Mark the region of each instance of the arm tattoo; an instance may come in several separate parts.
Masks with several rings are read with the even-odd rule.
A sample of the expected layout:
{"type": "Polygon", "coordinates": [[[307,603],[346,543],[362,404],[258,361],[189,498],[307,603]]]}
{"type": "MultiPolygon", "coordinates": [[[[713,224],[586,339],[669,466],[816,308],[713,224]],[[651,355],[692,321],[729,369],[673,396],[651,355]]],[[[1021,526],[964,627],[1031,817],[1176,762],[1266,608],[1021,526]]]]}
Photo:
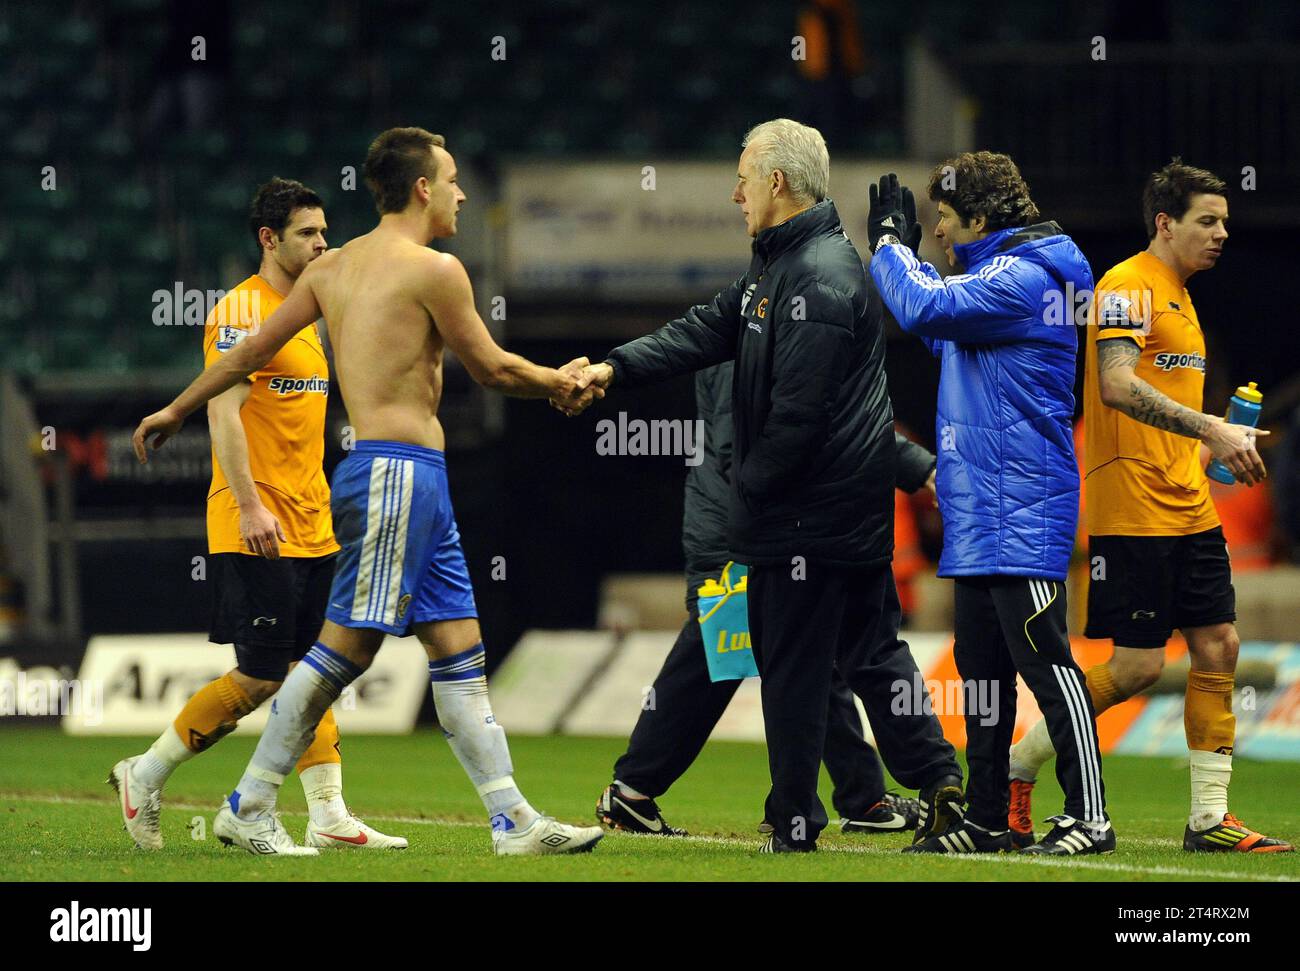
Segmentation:
{"type": "Polygon", "coordinates": [[[1126,337],[1120,338],[1110,338],[1098,341],[1097,345],[1098,355],[1098,369],[1100,374],[1119,367],[1136,367],[1140,359],[1141,349],[1136,342],[1126,337]]]}
{"type": "MultiPolygon", "coordinates": [[[[1133,376],[1129,379],[1127,396],[1115,403],[1114,407],[1138,421],[1159,429],[1199,440],[1210,423],[1206,416],[1173,400],[1142,379],[1133,376]]],[[[1140,358],[1141,350],[1136,343],[1125,338],[1098,341],[1098,374],[1120,368],[1133,368],[1140,358]]]]}
{"type": "Polygon", "coordinates": [[[1120,409],[1135,419],[1157,428],[1192,438],[1199,439],[1209,425],[1209,421],[1205,415],[1176,402],[1139,378],[1133,377],[1130,382],[1128,399],[1120,409]]]}

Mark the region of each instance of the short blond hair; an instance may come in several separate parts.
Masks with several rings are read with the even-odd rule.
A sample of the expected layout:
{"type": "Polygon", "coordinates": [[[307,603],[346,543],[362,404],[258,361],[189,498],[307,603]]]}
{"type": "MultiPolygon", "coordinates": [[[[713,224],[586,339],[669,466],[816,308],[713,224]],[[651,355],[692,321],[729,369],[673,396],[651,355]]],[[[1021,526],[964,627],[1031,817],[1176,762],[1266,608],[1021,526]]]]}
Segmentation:
{"type": "Polygon", "coordinates": [[[824,138],[818,130],[790,119],[780,118],[756,125],[743,138],[742,149],[754,146],[754,160],[760,174],[765,177],[777,170],[781,171],[792,195],[801,201],[820,202],[829,195],[829,155],[824,138]]]}

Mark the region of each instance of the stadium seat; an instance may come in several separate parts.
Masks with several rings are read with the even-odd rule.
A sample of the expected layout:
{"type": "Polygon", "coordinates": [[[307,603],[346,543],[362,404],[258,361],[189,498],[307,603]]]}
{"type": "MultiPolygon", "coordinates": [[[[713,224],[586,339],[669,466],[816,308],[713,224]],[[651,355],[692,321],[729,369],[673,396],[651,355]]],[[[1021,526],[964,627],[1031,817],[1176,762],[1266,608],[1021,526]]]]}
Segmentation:
{"type": "MultiPolygon", "coordinates": [[[[206,212],[217,218],[229,218],[230,214],[247,210],[250,198],[250,188],[244,181],[228,180],[224,179],[210,183],[200,194],[199,201],[206,212]]],[[[286,166],[279,166],[277,172],[281,167],[285,171],[291,171],[286,166]]],[[[272,173],[268,170],[266,178],[272,173]]]]}
{"type": "Polygon", "coordinates": [[[128,249],[129,258],[141,266],[154,268],[159,270],[172,267],[175,254],[175,249],[170,235],[161,231],[155,230],[138,235],[132,242],[128,249]]]}
{"type": "Polygon", "coordinates": [[[29,125],[16,130],[9,136],[9,148],[14,156],[32,161],[48,162],[51,156],[51,135],[49,130],[29,125]]]}
{"type": "Polygon", "coordinates": [[[43,241],[42,249],[45,257],[52,266],[66,267],[78,272],[88,269],[92,250],[89,238],[91,230],[87,228],[65,226],[62,231],[49,234],[43,241]]]}
{"type": "Polygon", "coordinates": [[[307,154],[312,141],[304,130],[296,129],[279,129],[261,132],[253,136],[248,145],[250,152],[255,159],[263,160],[265,164],[272,166],[277,164],[289,166],[295,165],[307,154]]]}
{"type": "Polygon", "coordinates": [[[178,132],[169,139],[165,146],[167,155],[178,164],[200,164],[212,160],[224,160],[230,155],[230,140],[225,133],[218,131],[205,131],[203,132],[178,132]]]}
{"type": "Polygon", "coordinates": [[[119,160],[125,158],[129,155],[133,147],[130,137],[122,128],[111,127],[92,131],[89,141],[89,147],[92,153],[104,161],[119,160]]]}
{"type": "Polygon", "coordinates": [[[58,369],[86,369],[96,366],[98,353],[103,345],[103,339],[93,332],[70,326],[51,327],[44,353],[50,367],[58,369]]]}
{"type": "Polygon", "coordinates": [[[236,59],[240,66],[247,67],[265,60],[272,48],[271,33],[264,21],[253,18],[241,18],[234,31],[233,41],[236,59]]]}

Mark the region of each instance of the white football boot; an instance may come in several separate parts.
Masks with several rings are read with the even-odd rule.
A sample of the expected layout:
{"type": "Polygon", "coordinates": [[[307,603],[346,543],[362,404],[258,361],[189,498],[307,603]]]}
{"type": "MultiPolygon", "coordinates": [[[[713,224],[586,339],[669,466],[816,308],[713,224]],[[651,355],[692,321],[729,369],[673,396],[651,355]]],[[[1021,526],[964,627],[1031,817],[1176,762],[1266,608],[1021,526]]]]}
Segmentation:
{"type": "Polygon", "coordinates": [[[492,834],[494,855],[545,855],[590,852],[604,836],[604,832],[600,826],[579,827],[561,823],[551,817],[542,815],[525,829],[505,832],[495,829],[492,834]]]}
{"type": "Polygon", "coordinates": [[[107,781],[118,792],[120,809],[125,829],[139,848],[145,850],[158,850],[164,846],[160,827],[161,789],[148,789],[132,777],[131,770],[140,756],[120,760],[112,769],[107,781]]]}
{"type": "Polygon", "coordinates": [[[366,824],[350,812],[340,823],[328,826],[318,826],[312,822],[308,823],[305,841],[307,847],[370,850],[381,850],[385,849],[404,850],[408,848],[408,842],[406,838],[384,834],[366,824]]]}
{"type": "Polygon", "coordinates": [[[227,798],[223,803],[214,820],[213,832],[225,846],[236,846],[256,855],[307,856],[317,856],[320,852],[314,847],[296,845],[276,812],[266,812],[250,820],[241,819],[231,808],[227,798]]]}

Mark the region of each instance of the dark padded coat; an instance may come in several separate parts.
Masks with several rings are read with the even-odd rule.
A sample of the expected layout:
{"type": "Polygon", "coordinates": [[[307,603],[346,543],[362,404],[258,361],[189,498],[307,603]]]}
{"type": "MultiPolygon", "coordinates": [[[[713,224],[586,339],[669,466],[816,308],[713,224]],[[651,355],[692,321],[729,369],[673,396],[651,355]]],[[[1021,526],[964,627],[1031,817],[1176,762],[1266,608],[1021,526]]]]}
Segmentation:
{"type": "MultiPolygon", "coordinates": [[[[686,566],[688,607],[697,597],[697,589],[707,577],[717,579],[728,558],[727,527],[727,508],[732,496],[730,483],[733,429],[732,414],[733,364],[728,362],[697,372],[695,378],[696,415],[704,424],[701,462],[687,469],[682,538],[686,566]]],[[[936,465],[936,457],[924,448],[895,431],[897,487],[911,494],[923,487],[936,465]]]]}
{"type": "Polygon", "coordinates": [[[839,566],[868,566],[887,562],[892,555],[896,448],[884,367],[883,306],[830,200],[826,200],[757,235],[749,271],[706,305],[699,305],[651,334],[617,348],[607,358],[615,371],[613,388],[634,387],[735,359],[731,407],[734,426],[727,536],[729,557],[744,564],[790,564],[794,558],[839,566]]]}

